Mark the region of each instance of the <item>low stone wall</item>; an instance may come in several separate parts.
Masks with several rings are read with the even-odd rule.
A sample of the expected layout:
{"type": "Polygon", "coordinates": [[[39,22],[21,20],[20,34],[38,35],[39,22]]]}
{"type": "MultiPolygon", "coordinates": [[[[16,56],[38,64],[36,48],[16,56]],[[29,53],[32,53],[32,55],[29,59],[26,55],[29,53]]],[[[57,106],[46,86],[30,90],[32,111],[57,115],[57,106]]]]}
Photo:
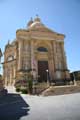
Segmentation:
{"type": "Polygon", "coordinates": [[[0,92],[3,88],[3,82],[4,81],[0,80],[0,92]]]}
{"type": "Polygon", "coordinates": [[[77,83],[76,84],[79,86],[80,86],[80,80],[75,82],[77,83]]]}
{"type": "Polygon", "coordinates": [[[42,93],[44,91],[49,88],[49,84],[48,86],[47,83],[43,82],[45,83],[39,83],[35,86],[33,86],[33,94],[37,94],[38,95],[42,93]]]}
{"type": "Polygon", "coordinates": [[[77,85],[73,85],[61,86],[52,86],[47,89],[41,93],[43,94],[41,95],[45,96],[58,95],[68,94],[80,92],[80,85],[79,85],[75,84],[77,85]]]}
{"type": "Polygon", "coordinates": [[[5,90],[4,89],[3,82],[4,81],[0,80],[0,97],[4,95],[5,90]]]}

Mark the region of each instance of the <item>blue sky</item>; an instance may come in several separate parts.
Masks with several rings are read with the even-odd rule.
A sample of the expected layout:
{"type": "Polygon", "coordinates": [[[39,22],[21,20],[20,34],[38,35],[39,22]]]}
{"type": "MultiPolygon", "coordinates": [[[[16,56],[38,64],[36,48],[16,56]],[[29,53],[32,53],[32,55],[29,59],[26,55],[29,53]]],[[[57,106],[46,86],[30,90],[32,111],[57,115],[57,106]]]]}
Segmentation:
{"type": "Polygon", "coordinates": [[[16,38],[16,30],[20,28],[26,28],[27,23],[30,19],[32,17],[34,18],[36,15],[37,14],[39,15],[43,23],[48,27],[57,32],[62,33],[66,35],[65,42],[65,49],[67,58],[67,62],[69,70],[71,71],[80,70],[80,53],[79,55],[80,49],[80,0],[0,0],[0,47],[4,53],[4,48],[6,44],[8,41],[9,40],[11,41],[16,38]]]}

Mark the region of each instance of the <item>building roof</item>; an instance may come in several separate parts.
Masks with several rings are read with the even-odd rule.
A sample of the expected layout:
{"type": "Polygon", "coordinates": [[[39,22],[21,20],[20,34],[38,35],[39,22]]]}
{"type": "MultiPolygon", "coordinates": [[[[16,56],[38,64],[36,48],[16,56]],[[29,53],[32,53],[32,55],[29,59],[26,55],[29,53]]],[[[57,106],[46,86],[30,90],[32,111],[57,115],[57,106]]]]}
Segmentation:
{"type": "Polygon", "coordinates": [[[29,22],[30,24],[27,28],[27,30],[32,31],[36,31],[47,32],[54,33],[59,35],[63,35],[64,37],[64,35],[56,32],[50,29],[44,25],[38,15],[37,15],[34,20],[34,22],[31,17],[31,20],[29,22]]]}
{"type": "Polygon", "coordinates": [[[17,39],[18,37],[21,38],[23,37],[21,36],[25,37],[23,36],[27,37],[27,39],[30,37],[34,39],[39,39],[50,40],[54,40],[52,39],[57,40],[55,39],[59,40],[63,40],[65,36],[64,34],[58,33],[50,29],[43,24],[41,20],[37,15],[33,21],[32,17],[31,20],[28,22],[27,27],[26,29],[18,29],[16,32],[17,39]]]}

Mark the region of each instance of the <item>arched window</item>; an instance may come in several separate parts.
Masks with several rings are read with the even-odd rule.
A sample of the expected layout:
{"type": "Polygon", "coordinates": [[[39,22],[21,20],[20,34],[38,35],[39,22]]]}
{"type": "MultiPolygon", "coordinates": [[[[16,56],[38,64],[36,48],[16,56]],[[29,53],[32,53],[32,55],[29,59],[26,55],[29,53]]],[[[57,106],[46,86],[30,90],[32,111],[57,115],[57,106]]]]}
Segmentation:
{"type": "Polygon", "coordinates": [[[40,52],[48,52],[47,48],[43,47],[40,47],[36,49],[40,52]]]}
{"type": "Polygon", "coordinates": [[[10,55],[9,57],[8,55],[7,61],[12,61],[14,58],[14,56],[10,55]]]}

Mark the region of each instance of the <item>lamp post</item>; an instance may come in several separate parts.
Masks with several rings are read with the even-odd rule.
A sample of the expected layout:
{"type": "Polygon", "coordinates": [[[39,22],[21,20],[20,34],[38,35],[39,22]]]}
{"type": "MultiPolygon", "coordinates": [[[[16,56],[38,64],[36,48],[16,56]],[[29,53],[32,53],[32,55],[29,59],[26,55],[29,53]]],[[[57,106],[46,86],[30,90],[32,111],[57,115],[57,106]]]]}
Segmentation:
{"type": "Polygon", "coordinates": [[[74,81],[74,85],[76,85],[76,81],[74,71],[73,73],[74,81]]]}
{"type": "Polygon", "coordinates": [[[48,72],[48,68],[46,71],[47,75],[47,83],[49,86],[48,74],[49,70],[48,72]]]}

